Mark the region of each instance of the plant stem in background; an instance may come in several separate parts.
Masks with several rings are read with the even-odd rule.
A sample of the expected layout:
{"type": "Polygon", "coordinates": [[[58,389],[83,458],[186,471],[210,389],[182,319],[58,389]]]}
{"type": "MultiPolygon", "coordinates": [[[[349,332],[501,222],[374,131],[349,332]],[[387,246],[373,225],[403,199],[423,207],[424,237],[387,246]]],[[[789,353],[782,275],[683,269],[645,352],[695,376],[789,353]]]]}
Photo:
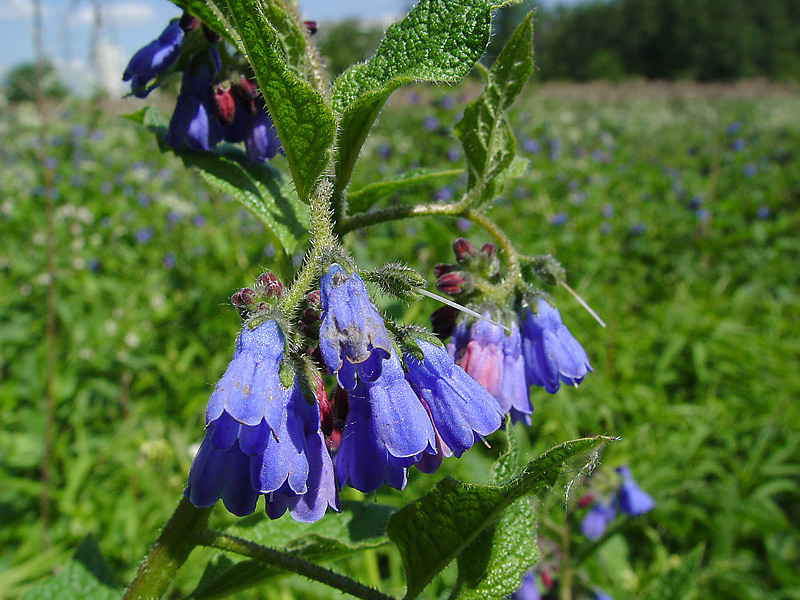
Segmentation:
{"type": "Polygon", "coordinates": [[[205,546],[236,553],[282,569],[302,575],[312,580],[317,581],[363,600],[394,600],[392,597],[338,573],[305,560],[299,557],[270,548],[264,547],[249,541],[217,532],[207,530],[201,535],[200,544],[205,546]]]}
{"type": "Polygon", "coordinates": [[[134,579],[125,591],[123,600],[151,600],[161,598],[167,590],[179,568],[199,542],[199,535],[206,527],[211,508],[196,509],[187,498],[183,497],[153,546],[143,560],[134,579]]]}

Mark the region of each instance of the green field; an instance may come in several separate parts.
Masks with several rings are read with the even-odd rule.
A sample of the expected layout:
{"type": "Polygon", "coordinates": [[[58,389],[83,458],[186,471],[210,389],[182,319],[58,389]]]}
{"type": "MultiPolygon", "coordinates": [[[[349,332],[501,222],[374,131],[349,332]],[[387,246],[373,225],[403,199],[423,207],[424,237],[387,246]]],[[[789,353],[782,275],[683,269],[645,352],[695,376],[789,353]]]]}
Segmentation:
{"type": "MultiPolygon", "coordinates": [[[[600,465],[628,464],[658,505],[628,535],[613,536],[588,566],[593,582],[617,599],[634,598],[649,581],[677,565],[696,547],[704,554],[692,597],[728,599],[800,599],[800,133],[800,96],[795,89],[752,83],[733,87],[644,84],[531,87],[516,103],[512,118],[519,148],[531,166],[490,211],[524,253],[554,253],[568,272],[568,281],[609,325],[603,330],[561,288],[552,291],[566,324],[585,348],[595,370],[578,389],[532,393],[535,407],[526,458],[570,438],[607,433],[622,438],[604,449],[600,465]]],[[[0,118],[0,237],[0,598],[15,598],[63,562],[87,534],[93,535],[123,585],[182,494],[194,445],[202,440],[204,402],[228,361],[240,321],[228,298],[265,269],[287,274],[300,255],[277,261],[268,235],[256,219],[226,197],[208,189],[174,157],[160,154],[151,133],[117,115],[141,108],[134,101],[95,112],[78,101],[54,107],[42,141],[38,113],[29,105],[5,107],[0,118]]],[[[464,168],[452,125],[475,89],[469,84],[455,88],[420,87],[397,94],[382,114],[354,175],[354,188],[417,167],[464,168]]],[[[346,243],[364,268],[399,259],[419,269],[433,286],[433,264],[452,261],[451,240],[462,234],[478,246],[489,239],[466,223],[420,219],[352,233],[346,243]]],[[[396,506],[425,492],[443,475],[483,482],[496,449],[475,448],[460,460],[449,459],[435,477],[414,472],[405,492],[381,491],[379,501],[396,506]]],[[[337,566],[390,594],[402,593],[399,558],[389,549],[372,550],[337,566]]],[[[241,595],[259,598],[329,598],[323,588],[291,576],[241,595]]],[[[384,203],[445,199],[464,188],[456,176],[438,186],[419,186],[384,203]]],[[[198,551],[183,570],[173,597],[183,597],[195,587],[210,551],[198,551]]],[[[424,324],[435,305],[384,303],[387,312],[424,324]]],[[[563,513],[563,493],[542,499],[542,512],[563,513]]],[[[447,597],[448,571],[426,591],[428,597],[447,597]]],[[[211,518],[220,523],[233,521],[220,507],[211,518]]],[[[349,489],[344,498],[364,497],[349,489]]]]}

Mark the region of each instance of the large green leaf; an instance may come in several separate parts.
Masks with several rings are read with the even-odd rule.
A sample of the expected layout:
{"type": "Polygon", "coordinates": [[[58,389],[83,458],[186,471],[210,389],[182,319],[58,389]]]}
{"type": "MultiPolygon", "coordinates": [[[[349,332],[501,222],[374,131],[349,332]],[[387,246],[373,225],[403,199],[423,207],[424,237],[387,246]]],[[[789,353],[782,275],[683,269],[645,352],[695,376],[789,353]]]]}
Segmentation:
{"type": "MultiPolygon", "coordinates": [[[[313,524],[298,523],[287,517],[272,522],[262,516],[248,519],[226,531],[230,534],[260,544],[290,552],[309,560],[318,562],[334,560],[367,549],[378,547],[387,543],[386,525],[391,515],[395,512],[394,508],[369,502],[352,502],[344,501],[341,514],[330,513],[313,524]]],[[[205,600],[224,596],[260,584],[269,579],[288,574],[278,568],[253,560],[243,560],[236,562],[226,555],[221,555],[207,566],[202,578],[190,597],[205,600]]]]}
{"type": "MultiPolygon", "coordinates": [[[[530,498],[522,497],[515,501],[503,514],[499,521],[483,530],[458,556],[457,561],[461,587],[456,597],[461,600],[491,600],[505,598],[519,588],[522,576],[538,559],[539,553],[536,541],[536,525],[534,509],[530,498]]],[[[511,426],[507,426],[508,449],[497,461],[492,469],[491,482],[497,484],[507,483],[518,473],[519,448],[511,426]]]]}
{"type": "Polygon", "coordinates": [[[396,179],[376,182],[368,185],[348,194],[348,207],[352,213],[364,212],[370,209],[381,199],[413,186],[420,184],[456,176],[464,172],[461,168],[442,171],[434,170],[416,169],[408,172],[396,179]]]}
{"type": "Polygon", "coordinates": [[[203,152],[182,148],[171,148],[163,140],[168,126],[155,108],[150,107],[127,117],[143,124],[156,134],[160,148],[165,151],[171,151],[182,160],[185,166],[197,169],[204,180],[217,189],[226,193],[242,204],[256,216],[273,236],[273,244],[291,254],[306,234],[309,226],[308,209],[298,198],[278,170],[265,163],[257,162],[248,162],[245,152],[239,148],[225,144],[219,145],[214,152],[203,152]]]}
{"type": "Polygon", "coordinates": [[[480,192],[477,196],[478,200],[491,200],[499,190],[497,177],[511,166],[516,153],[516,143],[505,112],[511,105],[529,77],[533,69],[532,18],[531,12],[517,28],[501,51],[491,69],[486,75],[485,89],[477,99],[467,105],[462,118],[455,126],[455,135],[462,141],[468,166],[470,188],[478,187],[480,192]]]}
{"type": "Polygon", "coordinates": [[[395,89],[413,81],[456,82],[466,75],[483,53],[489,41],[491,30],[491,10],[504,3],[494,0],[421,0],[403,20],[389,27],[374,56],[366,62],[351,66],[334,82],[331,98],[333,108],[340,117],[338,128],[339,149],[336,159],[336,183],[335,198],[343,191],[349,180],[356,160],[369,131],[386,99],[395,89]]]}
{"type": "Polygon", "coordinates": [[[96,543],[91,536],[87,536],[81,543],[69,563],[55,576],[41,582],[29,590],[22,596],[21,600],[116,600],[122,597],[122,590],[116,588],[113,582],[113,576],[108,566],[104,560],[96,543]]]}
{"type": "Polygon", "coordinates": [[[502,485],[479,485],[462,483],[446,477],[429,493],[403,508],[390,519],[387,531],[391,540],[399,547],[405,568],[407,583],[407,599],[416,598],[428,583],[469,545],[481,532],[498,521],[508,507],[523,496],[536,493],[555,484],[568,460],[591,451],[612,438],[599,437],[581,439],[564,443],[528,463],[519,475],[502,485]]]}
{"type": "Polygon", "coordinates": [[[260,89],[281,141],[298,194],[302,200],[307,201],[317,179],[326,167],[334,135],[335,125],[333,115],[318,91],[289,65],[277,29],[267,18],[271,11],[269,4],[256,0],[219,0],[226,5],[231,19],[239,34],[247,57],[255,73],[260,89]]]}

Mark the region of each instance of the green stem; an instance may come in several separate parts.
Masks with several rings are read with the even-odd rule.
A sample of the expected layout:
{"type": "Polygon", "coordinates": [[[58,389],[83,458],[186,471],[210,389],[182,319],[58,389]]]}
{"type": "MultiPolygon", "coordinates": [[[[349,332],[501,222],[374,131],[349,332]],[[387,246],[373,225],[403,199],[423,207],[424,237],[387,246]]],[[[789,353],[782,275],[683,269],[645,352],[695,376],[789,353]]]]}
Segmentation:
{"type": "Polygon", "coordinates": [[[200,544],[209,547],[236,553],[279,568],[299,574],[309,579],[316,581],[363,600],[395,600],[394,598],[336,572],[305,560],[297,556],[218,532],[207,530],[200,535],[200,544]]]}
{"type": "Polygon", "coordinates": [[[464,218],[481,227],[492,236],[499,250],[505,257],[508,268],[506,275],[497,290],[501,295],[508,295],[515,287],[521,273],[520,254],[514,247],[511,241],[497,224],[479,210],[469,207],[469,200],[466,196],[461,201],[446,204],[436,203],[394,207],[382,210],[358,214],[351,217],[346,217],[337,225],[337,232],[342,236],[351,231],[383,223],[413,217],[442,215],[454,218],[464,218]]]}
{"type": "Polygon", "coordinates": [[[123,600],[151,600],[160,598],[164,595],[178,570],[188,557],[192,550],[199,542],[199,535],[206,527],[211,508],[198,509],[193,506],[188,499],[184,497],[162,531],[157,540],[143,560],[134,579],[125,591],[123,600]]]}

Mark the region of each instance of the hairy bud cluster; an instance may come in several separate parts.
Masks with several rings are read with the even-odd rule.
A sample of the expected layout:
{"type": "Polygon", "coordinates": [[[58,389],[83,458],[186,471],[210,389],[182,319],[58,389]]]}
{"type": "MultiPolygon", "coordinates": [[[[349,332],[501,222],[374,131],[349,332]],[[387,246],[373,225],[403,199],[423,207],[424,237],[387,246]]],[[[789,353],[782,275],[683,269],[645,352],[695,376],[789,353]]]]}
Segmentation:
{"type": "Polygon", "coordinates": [[[274,306],[281,297],[283,290],[283,285],[273,273],[265,272],[258,276],[253,288],[248,287],[242,288],[233,294],[231,298],[232,303],[243,319],[248,319],[261,313],[265,313],[269,308],[274,306]]]}

